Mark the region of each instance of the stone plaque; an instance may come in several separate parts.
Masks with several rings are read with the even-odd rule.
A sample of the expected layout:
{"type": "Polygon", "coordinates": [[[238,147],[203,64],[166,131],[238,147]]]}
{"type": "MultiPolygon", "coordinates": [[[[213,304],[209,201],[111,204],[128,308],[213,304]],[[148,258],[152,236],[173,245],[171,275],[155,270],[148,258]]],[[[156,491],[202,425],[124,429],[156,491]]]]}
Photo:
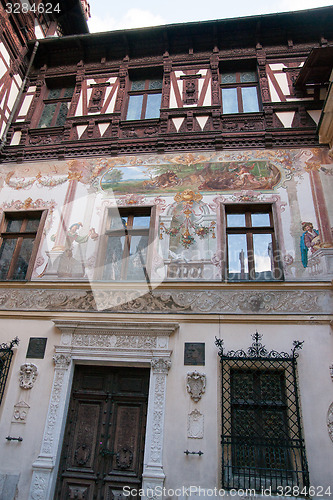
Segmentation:
{"type": "Polygon", "coordinates": [[[44,359],[42,358],[44,358],[46,346],[47,338],[31,337],[29,341],[29,345],[27,351],[26,358],[44,359]]]}
{"type": "Polygon", "coordinates": [[[184,365],[205,365],[205,343],[185,343],[184,354],[184,365]]]}

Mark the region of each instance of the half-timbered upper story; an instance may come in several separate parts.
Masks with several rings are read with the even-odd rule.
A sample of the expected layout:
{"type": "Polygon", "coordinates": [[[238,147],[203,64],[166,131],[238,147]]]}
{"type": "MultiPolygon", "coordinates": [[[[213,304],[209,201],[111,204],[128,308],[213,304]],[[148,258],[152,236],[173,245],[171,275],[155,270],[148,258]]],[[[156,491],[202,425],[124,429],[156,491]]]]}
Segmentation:
{"type": "MultiPolygon", "coordinates": [[[[250,147],[292,147],[299,144],[313,146],[317,144],[316,129],[327,90],[327,84],[307,86],[299,90],[295,89],[294,82],[312,48],[325,48],[333,44],[332,9],[328,7],[310,11],[158,27],[154,28],[75,36],[41,41],[28,81],[9,134],[4,156],[9,162],[18,158],[56,158],[60,153],[67,155],[111,153],[185,150],[190,136],[192,148],[217,150],[250,147]]],[[[34,50],[31,42],[30,53],[34,50]]]]}

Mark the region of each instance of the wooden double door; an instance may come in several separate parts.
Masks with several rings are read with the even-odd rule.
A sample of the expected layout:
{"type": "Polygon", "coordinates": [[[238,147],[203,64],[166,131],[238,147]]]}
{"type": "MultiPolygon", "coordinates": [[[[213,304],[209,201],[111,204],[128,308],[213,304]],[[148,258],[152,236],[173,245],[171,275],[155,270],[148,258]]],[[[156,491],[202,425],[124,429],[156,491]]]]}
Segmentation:
{"type": "Polygon", "coordinates": [[[77,366],[75,370],[58,476],[54,500],[74,499],[81,500],[118,500],[122,495],[123,486],[138,490],[141,486],[149,379],[149,369],[134,368],[87,366],[77,366]]]}

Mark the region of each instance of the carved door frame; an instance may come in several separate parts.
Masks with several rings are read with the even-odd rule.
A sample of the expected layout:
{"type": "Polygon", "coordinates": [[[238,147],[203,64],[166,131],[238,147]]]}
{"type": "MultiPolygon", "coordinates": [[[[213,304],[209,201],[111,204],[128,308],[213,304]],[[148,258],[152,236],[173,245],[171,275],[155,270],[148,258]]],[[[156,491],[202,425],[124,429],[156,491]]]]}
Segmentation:
{"type": "Polygon", "coordinates": [[[171,363],[171,352],[168,347],[170,337],[180,326],[176,323],[127,323],[61,320],[53,320],[54,324],[62,332],[60,345],[56,346],[54,355],[55,369],[52,389],[40,452],[32,466],[33,472],[29,496],[29,500],[49,500],[53,497],[57,476],[75,364],[90,364],[146,367],[151,366],[148,402],[142,484],[142,490],[153,490],[156,486],[163,487],[165,475],[163,468],[163,449],[166,379],[171,363]]]}

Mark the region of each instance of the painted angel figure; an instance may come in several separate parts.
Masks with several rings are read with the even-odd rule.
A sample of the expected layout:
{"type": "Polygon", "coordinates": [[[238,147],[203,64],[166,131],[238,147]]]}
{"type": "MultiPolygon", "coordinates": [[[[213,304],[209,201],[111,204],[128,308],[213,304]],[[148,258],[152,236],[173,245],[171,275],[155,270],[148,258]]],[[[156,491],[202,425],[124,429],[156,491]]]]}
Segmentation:
{"type": "Polygon", "coordinates": [[[314,229],[312,222],[303,222],[302,225],[303,234],[302,234],[300,242],[301,256],[303,267],[306,268],[308,264],[308,252],[309,250],[313,253],[321,248],[321,244],[318,230],[314,229]]]}

